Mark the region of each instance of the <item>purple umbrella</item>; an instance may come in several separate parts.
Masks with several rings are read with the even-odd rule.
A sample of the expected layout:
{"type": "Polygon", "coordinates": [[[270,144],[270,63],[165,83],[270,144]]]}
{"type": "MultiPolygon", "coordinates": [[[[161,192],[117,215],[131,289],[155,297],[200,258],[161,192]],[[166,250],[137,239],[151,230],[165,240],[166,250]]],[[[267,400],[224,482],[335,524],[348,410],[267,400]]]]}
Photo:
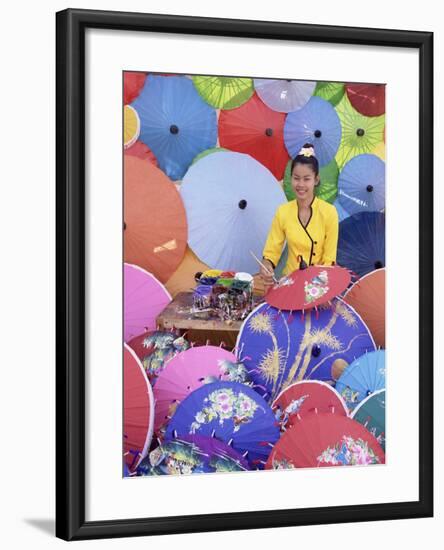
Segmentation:
{"type": "Polygon", "coordinates": [[[165,287],[151,274],[138,266],[124,263],[124,341],[127,342],[136,336],[150,330],[156,330],[156,318],[171,301],[172,299],[165,287]]]}
{"type": "Polygon", "coordinates": [[[316,82],[281,79],[277,80],[267,79],[254,79],[255,90],[262,101],[270,108],[275,111],[287,113],[302,108],[309,100],[313,94],[316,87],[316,82]]]}
{"type": "Polygon", "coordinates": [[[170,439],[178,436],[195,435],[201,435],[215,437],[231,446],[246,457],[252,467],[262,468],[274,444],[278,440],[280,433],[271,408],[257,392],[246,385],[236,382],[221,381],[207,384],[196,390],[181,402],[169,424],[164,439],[170,439]]]}
{"type": "Polygon", "coordinates": [[[238,338],[236,348],[254,383],[268,401],[274,400],[279,393],[295,382],[306,380],[319,380],[333,383],[334,378],[333,373],[342,368],[367,351],[375,351],[375,344],[369,330],[355,310],[339,298],[334,298],[330,305],[319,307],[317,311],[295,312],[280,311],[265,303],[258,306],[243,323],[238,338]]]}

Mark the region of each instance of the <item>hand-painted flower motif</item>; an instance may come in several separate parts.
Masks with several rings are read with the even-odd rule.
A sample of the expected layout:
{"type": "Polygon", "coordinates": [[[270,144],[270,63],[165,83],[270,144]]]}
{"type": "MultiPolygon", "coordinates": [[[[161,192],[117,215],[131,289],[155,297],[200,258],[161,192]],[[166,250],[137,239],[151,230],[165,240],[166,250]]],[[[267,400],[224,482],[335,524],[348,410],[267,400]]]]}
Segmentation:
{"type": "Polygon", "coordinates": [[[333,446],[329,447],[322,452],[317,458],[319,464],[346,465],[366,465],[379,463],[379,459],[367,442],[360,438],[355,440],[350,436],[346,436],[344,435],[340,441],[333,446]]]}
{"type": "Polygon", "coordinates": [[[313,302],[317,300],[327,293],[329,289],[328,284],[328,275],[327,271],[322,271],[310,281],[305,281],[304,289],[305,293],[305,303],[308,304],[313,302]]]}

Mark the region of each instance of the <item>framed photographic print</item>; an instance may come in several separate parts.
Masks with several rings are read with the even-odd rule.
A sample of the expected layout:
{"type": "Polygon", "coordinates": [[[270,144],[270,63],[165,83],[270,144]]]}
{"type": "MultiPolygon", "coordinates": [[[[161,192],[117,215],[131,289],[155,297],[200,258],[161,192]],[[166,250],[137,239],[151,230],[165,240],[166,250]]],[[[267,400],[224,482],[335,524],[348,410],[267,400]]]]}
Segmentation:
{"type": "Polygon", "coordinates": [[[57,212],[56,535],[66,540],[257,528],[432,516],[433,510],[433,33],[134,13],[68,10],[57,13],[57,212]]]}

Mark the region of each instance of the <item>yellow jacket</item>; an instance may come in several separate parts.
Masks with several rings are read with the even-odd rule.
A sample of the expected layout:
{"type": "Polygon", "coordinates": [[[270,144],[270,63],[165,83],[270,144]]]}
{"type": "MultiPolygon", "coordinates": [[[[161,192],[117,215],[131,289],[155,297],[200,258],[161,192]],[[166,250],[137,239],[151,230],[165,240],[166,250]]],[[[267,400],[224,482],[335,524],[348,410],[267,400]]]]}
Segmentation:
{"type": "Polygon", "coordinates": [[[302,256],[307,265],[332,265],[336,260],[339,222],[336,207],[317,197],[313,198],[311,205],[311,216],[305,228],[298,217],[298,204],[296,199],[279,206],[276,211],[263,251],[263,257],[270,260],[276,266],[279,261],[285,241],[287,241],[288,251],[288,259],[282,275],[288,274],[299,268],[298,254],[302,256]]]}

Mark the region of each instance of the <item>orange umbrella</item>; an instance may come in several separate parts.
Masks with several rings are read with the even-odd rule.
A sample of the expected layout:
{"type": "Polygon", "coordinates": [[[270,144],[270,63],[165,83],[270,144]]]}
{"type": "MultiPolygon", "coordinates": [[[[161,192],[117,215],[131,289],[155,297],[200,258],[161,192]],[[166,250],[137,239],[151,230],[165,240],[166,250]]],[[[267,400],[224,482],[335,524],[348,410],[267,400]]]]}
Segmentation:
{"type": "Polygon", "coordinates": [[[151,273],[162,282],[166,282],[178,267],[184,255],[187,239],[187,225],[185,209],[181,198],[175,186],[161,170],[152,164],[133,156],[124,155],[124,262],[138,265],[151,273]]]}
{"type": "Polygon", "coordinates": [[[210,267],[199,260],[199,259],[187,245],[184,257],[183,257],[182,261],[177,269],[166,283],[166,287],[170,293],[174,298],[178,293],[188,291],[196,286],[195,275],[196,273],[206,271],[210,267]]]}
{"type": "Polygon", "coordinates": [[[385,348],[385,267],[371,272],[359,279],[344,295],[344,300],[353,307],[367,325],[378,347],[385,348]]]}

